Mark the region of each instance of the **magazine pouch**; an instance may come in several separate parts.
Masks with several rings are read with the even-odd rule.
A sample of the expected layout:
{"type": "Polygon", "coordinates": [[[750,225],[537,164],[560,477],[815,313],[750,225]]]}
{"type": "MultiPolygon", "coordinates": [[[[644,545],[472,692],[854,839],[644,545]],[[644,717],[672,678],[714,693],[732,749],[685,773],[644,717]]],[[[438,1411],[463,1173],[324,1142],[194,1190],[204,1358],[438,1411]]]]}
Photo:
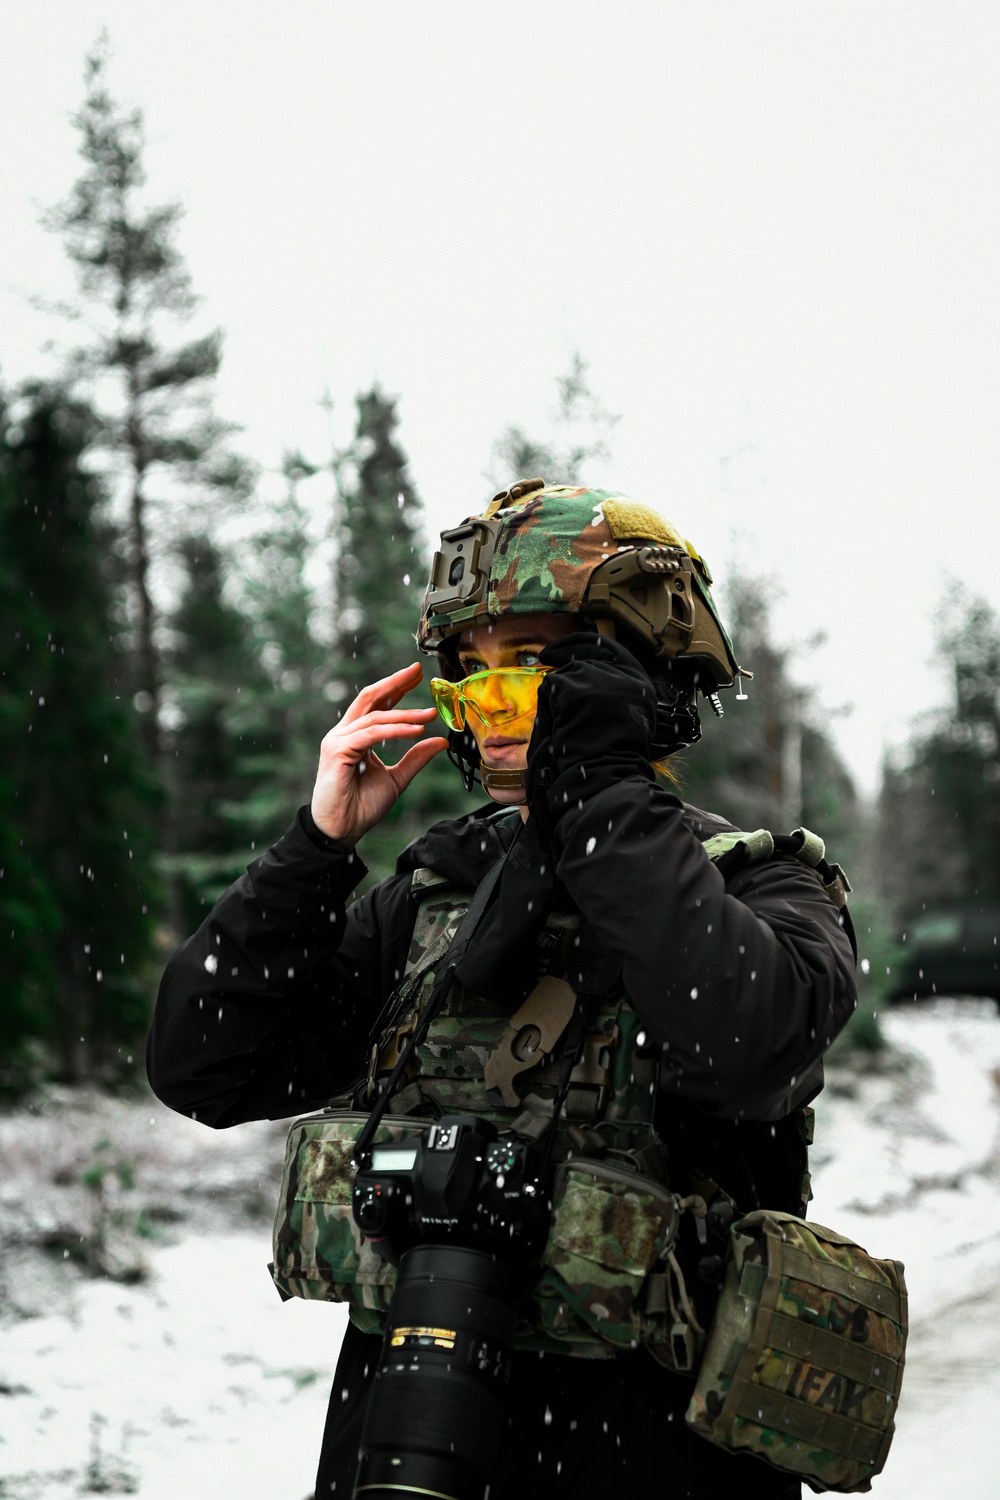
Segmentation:
{"type": "Polygon", "coordinates": [[[902,1374],[907,1325],[907,1298],[901,1262],[873,1258],[847,1237],[789,1214],[761,1209],[734,1222],[724,1284],[685,1420],[694,1431],[731,1453],[751,1453],[804,1480],[816,1491],[865,1492],[885,1463],[892,1437],[902,1374]]]}
{"type": "MultiPolygon", "coordinates": [[[[356,1226],[352,1211],[354,1145],[369,1117],[366,1113],[333,1109],[294,1120],[289,1130],[274,1228],[272,1278],[282,1296],[350,1303],[352,1320],[366,1331],[378,1331],[395,1287],[396,1267],[378,1255],[356,1226]]],[[[433,1121],[386,1115],[373,1137],[376,1143],[397,1142],[420,1135],[433,1121]]]]}

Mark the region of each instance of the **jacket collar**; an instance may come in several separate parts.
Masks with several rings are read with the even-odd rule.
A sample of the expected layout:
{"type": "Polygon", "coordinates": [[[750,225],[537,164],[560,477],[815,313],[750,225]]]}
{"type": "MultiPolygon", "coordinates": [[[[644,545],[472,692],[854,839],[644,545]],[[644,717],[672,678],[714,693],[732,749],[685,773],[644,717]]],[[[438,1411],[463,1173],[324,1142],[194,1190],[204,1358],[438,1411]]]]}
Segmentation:
{"type": "Polygon", "coordinates": [[[410,873],[417,868],[428,868],[464,889],[474,890],[489,870],[510,845],[521,824],[517,808],[500,808],[488,803],[460,819],[439,821],[402,851],[396,863],[396,874],[410,873]]]}

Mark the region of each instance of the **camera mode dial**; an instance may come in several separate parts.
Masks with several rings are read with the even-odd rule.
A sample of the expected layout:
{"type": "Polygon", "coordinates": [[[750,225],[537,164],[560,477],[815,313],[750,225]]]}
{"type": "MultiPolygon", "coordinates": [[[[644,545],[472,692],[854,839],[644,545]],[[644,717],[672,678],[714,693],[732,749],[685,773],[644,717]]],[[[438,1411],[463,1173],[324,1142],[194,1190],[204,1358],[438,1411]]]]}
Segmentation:
{"type": "Polygon", "coordinates": [[[490,1147],[485,1159],[487,1170],[494,1175],[508,1175],[518,1164],[518,1156],[514,1147],[508,1143],[498,1142],[490,1147]]]}
{"type": "Polygon", "coordinates": [[[377,1183],[356,1184],[354,1191],[354,1219],[365,1234],[372,1235],[378,1234],[385,1228],[388,1206],[382,1184],[377,1183]]]}

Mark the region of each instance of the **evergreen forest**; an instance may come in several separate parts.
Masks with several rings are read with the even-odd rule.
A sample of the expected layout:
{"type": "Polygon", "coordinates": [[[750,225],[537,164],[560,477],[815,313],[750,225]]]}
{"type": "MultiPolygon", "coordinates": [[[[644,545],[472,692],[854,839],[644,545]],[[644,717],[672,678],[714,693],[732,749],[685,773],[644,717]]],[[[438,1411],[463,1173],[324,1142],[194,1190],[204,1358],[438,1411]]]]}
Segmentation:
{"type": "MultiPolygon", "coordinates": [[[[45,219],[75,271],[76,299],[59,376],[43,380],[7,370],[0,398],[0,1042],[0,1091],[12,1098],[42,1079],[125,1083],[137,1077],[158,975],[167,954],[196,927],[213,901],[286,827],[309,795],[320,739],[362,686],[415,658],[413,636],[430,555],[419,490],[399,437],[398,397],[362,382],[349,446],[322,456],[285,453],[280,502],[260,500],[260,476],[240,452],[238,429],[217,414],[215,384],[224,350],[220,331],[203,329],[199,302],[177,243],[181,209],[148,191],[142,111],[119,102],[111,89],[104,43],[87,60],[83,102],[74,119],[82,161],[77,179],[45,219]]],[[[816,827],[858,888],[852,905],[866,967],[856,1042],[877,1046],[877,1011],[907,918],[934,900],[1000,901],[1000,620],[983,600],[956,594],[942,618],[938,646],[952,679],[951,701],[919,726],[910,745],[887,764],[877,806],[863,805],[829,732],[827,707],[797,680],[808,673],[773,636],[767,579],[731,576],[721,601],[739,656],[755,671],[744,701],[719,725],[706,710],[703,743],[677,759],[682,796],[747,828],[816,827]]],[[[510,424],[486,457],[495,488],[537,472],[552,480],[587,480],[588,465],[611,456],[616,419],[590,391],[585,362],[577,356],[558,384],[552,431],[536,436],[510,424]]],[[[371,881],[391,872],[397,852],[431,822],[478,806],[442,755],[416,782],[362,849],[371,881]]]]}

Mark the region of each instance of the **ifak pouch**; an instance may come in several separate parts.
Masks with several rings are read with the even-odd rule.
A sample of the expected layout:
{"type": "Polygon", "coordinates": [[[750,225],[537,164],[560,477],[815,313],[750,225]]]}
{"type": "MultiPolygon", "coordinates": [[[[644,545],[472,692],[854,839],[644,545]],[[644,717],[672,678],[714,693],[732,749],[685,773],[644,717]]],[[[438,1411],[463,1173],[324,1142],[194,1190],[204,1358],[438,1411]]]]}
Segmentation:
{"type": "Polygon", "coordinates": [[[693,1431],[729,1452],[751,1454],[800,1477],[816,1491],[865,1492],[885,1464],[893,1433],[902,1376],[907,1328],[907,1296],[901,1262],[873,1258],[850,1238],[790,1214],[759,1209],[732,1224],[731,1245],[723,1287],[685,1419],[693,1431]]]}

